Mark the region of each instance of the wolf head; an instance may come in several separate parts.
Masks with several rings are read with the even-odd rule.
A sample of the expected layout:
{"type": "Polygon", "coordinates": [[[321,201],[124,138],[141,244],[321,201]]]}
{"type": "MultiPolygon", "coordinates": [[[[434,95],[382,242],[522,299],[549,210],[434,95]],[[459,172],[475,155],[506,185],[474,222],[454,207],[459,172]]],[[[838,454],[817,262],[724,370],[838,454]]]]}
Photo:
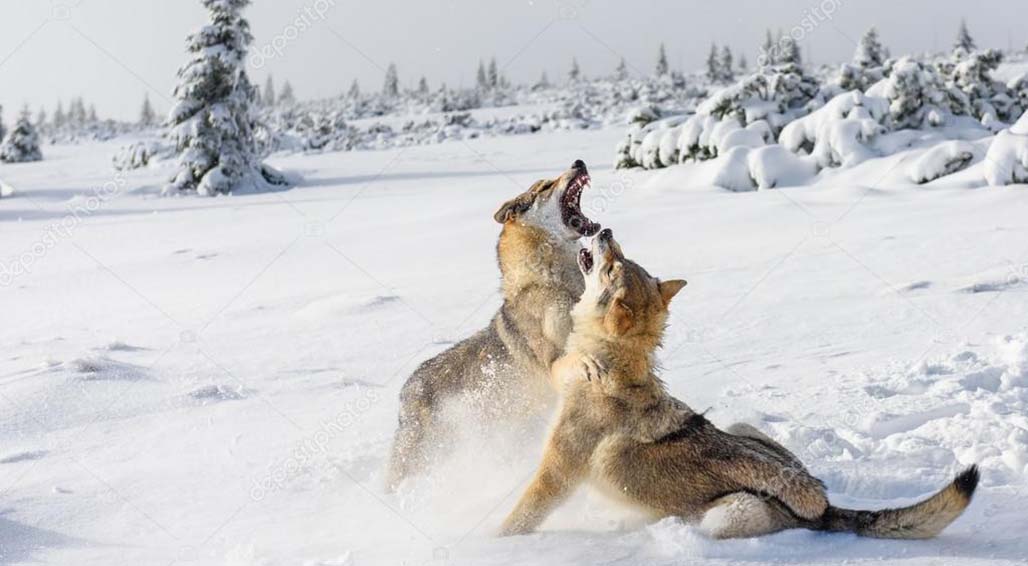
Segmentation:
{"type": "Polygon", "coordinates": [[[600,230],[600,225],[590,220],[581,210],[580,202],[582,193],[591,180],[584,162],[577,159],[569,169],[555,179],[537,181],[528,190],[503,204],[493,217],[501,224],[515,222],[537,227],[555,235],[571,240],[594,235],[600,230]]]}
{"type": "Polygon", "coordinates": [[[670,301],[687,283],[679,279],[662,281],[650,275],[643,267],[626,258],[610,229],[604,229],[592,241],[591,246],[579,251],[578,264],[585,280],[585,290],[572,312],[576,332],[584,332],[598,338],[609,339],[622,339],[639,338],[654,347],[659,343],[664,331],[670,301]]]}

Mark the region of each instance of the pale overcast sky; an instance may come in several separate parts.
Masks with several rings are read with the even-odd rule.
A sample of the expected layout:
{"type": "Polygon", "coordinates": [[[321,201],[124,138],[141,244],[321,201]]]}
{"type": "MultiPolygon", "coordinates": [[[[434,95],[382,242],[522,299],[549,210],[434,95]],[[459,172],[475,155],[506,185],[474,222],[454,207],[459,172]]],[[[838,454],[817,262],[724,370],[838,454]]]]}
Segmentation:
{"type": "MultiPolygon", "coordinates": [[[[586,74],[610,73],[622,55],[634,71],[651,72],[659,43],[665,41],[673,68],[692,70],[701,67],[711,42],[729,45],[753,62],[766,28],[802,29],[804,52],[816,62],[849,60],[858,37],[869,26],[876,25],[893,54],[946,48],[951,44],[961,17],[965,17],[980,47],[1024,47],[1028,41],[1028,0],[981,0],[974,2],[951,0],[724,0],[704,1],[670,0],[255,0],[247,11],[258,48],[278,40],[279,51],[250,74],[260,84],[270,71],[278,82],[288,78],[301,98],[326,97],[344,91],[355,77],[365,89],[379,89],[384,68],[395,61],[403,84],[412,85],[424,74],[434,89],[443,80],[450,85],[471,84],[478,59],[494,56],[513,81],[535,81],[544,69],[552,80],[562,79],[574,55],[586,74]]],[[[206,20],[199,0],[0,0],[0,100],[8,123],[23,104],[30,103],[34,115],[41,104],[51,113],[57,101],[80,95],[95,104],[101,117],[135,119],[145,91],[163,113],[168,107],[177,67],[184,61],[183,38],[206,20]]]]}

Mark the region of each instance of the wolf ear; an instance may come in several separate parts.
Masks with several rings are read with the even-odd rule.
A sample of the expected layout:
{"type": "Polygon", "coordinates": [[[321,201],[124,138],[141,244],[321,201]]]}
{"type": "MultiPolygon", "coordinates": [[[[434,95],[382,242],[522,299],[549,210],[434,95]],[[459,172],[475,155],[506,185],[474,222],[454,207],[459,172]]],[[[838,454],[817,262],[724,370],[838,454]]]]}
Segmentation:
{"type": "Polygon", "coordinates": [[[687,285],[687,281],[679,279],[673,279],[675,280],[662,281],[658,283],[658,288],[665,305],[666,306],[670,303],[671,299],[684,287],[687,285]]]}
{"type": "Polygon", "coordinates": [[[531,202],[524,198],[524,194],[519,196],[503,204],[500,208],[494,215],[494,219],[499,223],[503,224],[515,218],[527,210],[531,207],[531,202]]]}
{"type": "Polygon", "coordinates": [[[607,331],[616,336],[622,336],[634,325],[634,313],[632,309],[623,302],[620,298],[616,298],[612,302],[606,316],[606,321],[607,331]]]}

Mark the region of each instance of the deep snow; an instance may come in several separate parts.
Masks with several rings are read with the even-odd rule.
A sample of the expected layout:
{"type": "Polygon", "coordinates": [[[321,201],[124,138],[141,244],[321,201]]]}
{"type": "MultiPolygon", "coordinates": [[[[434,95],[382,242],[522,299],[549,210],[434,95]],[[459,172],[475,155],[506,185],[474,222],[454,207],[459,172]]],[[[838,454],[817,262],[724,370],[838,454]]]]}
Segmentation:
{"type": "Polygon", "coordinates": [[[609,163],[620,129],[475,140],[393,150],[275,157],[269,163],[306,181],[289,192],[217,198],[157,198],[168,168],[112,173],[109,158],[124,141],[44,148],[46,162],[0,166],[0,178],[16,192],[0,199],[0,261],[28,268],[0,290],[0,564],[631,564],[750,563],[1023,564],[1028,553],[1028,336],[1028,186],[982,187],[982,163],[922,186],[911,186],[905,152],[818,177],[813,186],[736,194],[704,184],[703,163],[652,171],[612,170],[609,163]],[[966,514],[934,541],[895,542],[795,531],[756,540],[710,542],[673,519],[652,525],[587,491],[556,512],[540,534],[503,540],[491,535],[531,474],[544,431],[482,433],[477,423],[436,472],[388,496],[382,488],[383,466],[395,424],[398,388],[416,364],[484,325],[498,305],[494,211],[501,202],[576,159],[586,159],[595,183],[582,202],[590,216],[614,229],[626,252],[657,275],[690,280],[676,304],[661,359],[671,391],[721,425],[746,419],[783,441],[827,482],[836,503],[872,507],[905,504],[939,487],[965,464],[982,464],[984,485],[966,514]]]}

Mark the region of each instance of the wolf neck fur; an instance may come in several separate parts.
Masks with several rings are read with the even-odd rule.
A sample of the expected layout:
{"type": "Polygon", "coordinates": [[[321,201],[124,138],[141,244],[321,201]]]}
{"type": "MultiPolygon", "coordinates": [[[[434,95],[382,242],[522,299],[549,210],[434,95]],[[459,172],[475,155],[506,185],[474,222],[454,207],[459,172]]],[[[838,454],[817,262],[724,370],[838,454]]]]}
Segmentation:
{"type": "Polygon", "coordinates": [[[577,239],[570,239],[555,235],[542,228],[516,222],[508,222],[503,227],[497,247],[499,265],[501,271],[504,296],[505,300],[513,300],[523,291],[533,286],[545,286],[569,290],[573,301],[581,292],[583,286],[582,278],[577,269],[576,256],[579,246],[577,239]]]}

